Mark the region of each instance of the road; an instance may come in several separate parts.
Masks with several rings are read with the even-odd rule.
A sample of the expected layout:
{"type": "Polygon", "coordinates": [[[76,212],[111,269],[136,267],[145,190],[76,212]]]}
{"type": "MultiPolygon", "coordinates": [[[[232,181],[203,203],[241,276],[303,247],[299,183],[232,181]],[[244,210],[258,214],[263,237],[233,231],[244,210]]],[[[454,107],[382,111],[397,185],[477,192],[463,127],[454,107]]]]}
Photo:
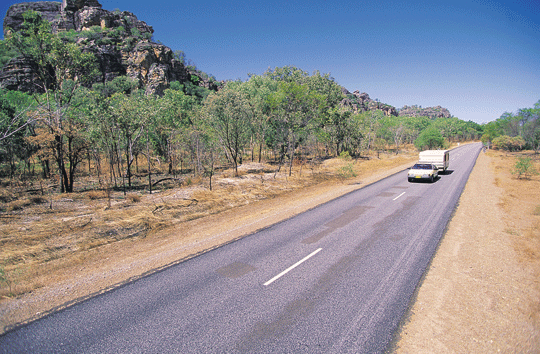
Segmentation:
{"type": "Polygon", "coordinates": [[[481,143],[461,146],[451,151],[450,171],[433,183],[408,183],[406,170],[251,235],[43,318],[0,337],[0,353],[314,353],[383,353],[392,342],[394,334],[407,310],[415,290],[434,253],[480,151],[481,143]]]}

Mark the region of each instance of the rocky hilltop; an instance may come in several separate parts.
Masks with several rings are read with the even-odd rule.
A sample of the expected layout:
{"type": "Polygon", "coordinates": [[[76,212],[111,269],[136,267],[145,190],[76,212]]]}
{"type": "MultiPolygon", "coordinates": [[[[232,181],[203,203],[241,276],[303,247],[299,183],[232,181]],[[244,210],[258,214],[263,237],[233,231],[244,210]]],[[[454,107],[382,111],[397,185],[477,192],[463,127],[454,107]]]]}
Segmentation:
{"type": "Polygon", "coordinates": [[[342,92],[346,97],[341,103],[341,105],[347,107],[351,108],[355,112],[360,113],[366,111],[380,110],[384,112],[387,117],[392,115],[397,116],[398,114],[395,107],[382,103],[377,100],[371,99],[367,93],[361,93],[357,90],[351,93],[346,89],[342,87],[342,92]]]}
{"type": "MultiPolygon", "coordinates": [[[[175,80],[183,83],[190,82],[194,85],[216,90],[219,83],[200,72],[186,67],[182,61],[177,59],[170,48],[152,41],[153,28],[137,18],[134,14],[126,11],[109,11],[102,9],[102,5],[96,0],[64,0],[60,3],[48,1],[16,4],[10,7],[4,19],[3,28],[5,39],[11,32],[20,30],[23,20],[23,13],[30,10],[41,13],[43,18],[50,22],[54,32],[75,33],[75,40],[85,52],[90,52],[95,55],[101,72],[100,82],[109,81],[119,76],[126,76],[136,79],[146,92],[160,94],[175,80]]],[[[37,89],[33,81],[32,63],[27,62],[22,58],[14,58],[0,71],[0,86],[13,90],[31,92],[37,89]]]]}
{"type": "Polygon", "coordinates": [[[444,108],[440,106],[430,107],[423,108],[415,105],[411,106],[405,106],[399,110],[399,116],[411,116],[415,117],[422,116],[428,117],[432,119],[441,118],[448,118],[452,117],[448,109],[444,108]]]}

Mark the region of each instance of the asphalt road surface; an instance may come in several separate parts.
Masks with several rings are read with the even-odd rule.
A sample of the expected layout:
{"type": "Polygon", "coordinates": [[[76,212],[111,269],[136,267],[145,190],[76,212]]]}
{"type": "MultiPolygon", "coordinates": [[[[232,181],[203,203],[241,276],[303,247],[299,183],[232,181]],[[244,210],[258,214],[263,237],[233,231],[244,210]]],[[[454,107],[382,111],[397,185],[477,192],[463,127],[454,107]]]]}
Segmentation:
{"type": "Polygon", "coordinates": [[[470,144],[451,150],[450,171],[432,183],[408,183],[406,170],[244,238],[77,304],[0,336],[0,353],[378,353],[388,349],[418,284],[434,253],[480,151],[482,144],[470,144]]]}

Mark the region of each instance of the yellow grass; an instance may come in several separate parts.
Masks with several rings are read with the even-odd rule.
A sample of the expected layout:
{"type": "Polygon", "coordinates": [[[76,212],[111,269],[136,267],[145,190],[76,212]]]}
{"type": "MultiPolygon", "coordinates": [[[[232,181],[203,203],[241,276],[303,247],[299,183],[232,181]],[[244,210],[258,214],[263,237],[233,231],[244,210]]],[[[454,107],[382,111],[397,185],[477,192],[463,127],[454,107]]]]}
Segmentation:
{"type": "MultiPolygon", "coordinates": [[[[518,157],[531,157],[536,170],[540,172],[540,156],[529,151],[516,153],[509,153],[492,151],[488,153],[493,157],[496,164],[496,175],[497,186],[502,187],[504,191],[502,200],[500,204],[506,212],[507,222],[509,226],[505,231],[512,240],[519,260],[527,270],[533,273],[538,280],[535,286],[540,290],[540,176],[536,175],[528,179],[520,179],[511,173],[518,157]]],[[[540,321],[540,299],[535,303],[531,304],[530,315],[536,321],[540,321]]]]}

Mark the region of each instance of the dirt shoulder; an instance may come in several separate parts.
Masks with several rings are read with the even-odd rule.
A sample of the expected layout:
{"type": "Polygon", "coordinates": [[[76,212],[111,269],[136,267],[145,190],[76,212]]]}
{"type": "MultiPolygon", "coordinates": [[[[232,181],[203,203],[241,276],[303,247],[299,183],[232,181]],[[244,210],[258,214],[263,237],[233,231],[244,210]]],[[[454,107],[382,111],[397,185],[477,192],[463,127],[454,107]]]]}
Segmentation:
{"type": "Polygon", "coordinates": [[[539,261],[540,247],[539,216],[534,214],[540,204],[540,182],[537,178],[529,180],[518,180],[510,174],[513,159],[496,152],[481,153],[460,199],[459,204],[422,284],[418,291],[408,319],[402,329],[396,353],[540,353],[540,308],[539,261]]]}

